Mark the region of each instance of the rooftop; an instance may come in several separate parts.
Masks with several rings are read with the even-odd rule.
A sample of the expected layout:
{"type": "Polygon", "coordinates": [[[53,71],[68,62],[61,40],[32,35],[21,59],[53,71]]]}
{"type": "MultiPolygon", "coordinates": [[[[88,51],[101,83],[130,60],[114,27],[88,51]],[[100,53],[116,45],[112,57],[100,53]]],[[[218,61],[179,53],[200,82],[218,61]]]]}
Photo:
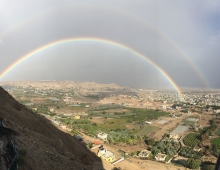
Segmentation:
{"type": "Polygon", "coordinates": [[[106,158],[113,157],[114,155],[114,153],[104,148],[103,148],[99,150],[99,153],[106,158]]]}

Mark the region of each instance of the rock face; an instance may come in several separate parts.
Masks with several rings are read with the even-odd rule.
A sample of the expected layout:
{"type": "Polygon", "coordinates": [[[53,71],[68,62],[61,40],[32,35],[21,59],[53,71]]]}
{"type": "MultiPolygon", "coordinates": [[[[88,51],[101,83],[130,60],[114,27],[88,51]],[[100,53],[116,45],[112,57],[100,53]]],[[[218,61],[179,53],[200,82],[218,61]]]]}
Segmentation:
{"type": "Polygon", "coordinates": [[[42,116],[34,113],[30,110],[16,101],[10,94],[0,87],[0,117],[4,118],[4,123],[6,127],[10,128],[16,131],[18,134],[15,138],[15,145],[18,149],[19,153],[21,153],[19,157],[19,169],[30,170],[40,170],[45,169],[52,170],[67,170],[71,169],[78,170],[84,169],[88,170],[95,169],[102,169],[102,164],[100,159],[93,153],[88,150],[85,145],[81,143],[76,139],[70,135],[63,132],[58,129],[48,120],[42,116]]]}

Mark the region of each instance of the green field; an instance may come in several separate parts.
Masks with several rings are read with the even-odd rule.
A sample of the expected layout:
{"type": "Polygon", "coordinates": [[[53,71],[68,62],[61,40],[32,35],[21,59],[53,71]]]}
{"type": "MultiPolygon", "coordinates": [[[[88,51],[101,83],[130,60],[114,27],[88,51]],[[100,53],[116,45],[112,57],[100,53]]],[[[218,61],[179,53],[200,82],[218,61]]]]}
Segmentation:
{"type": "Polygon", "coordinates": [[[194,124],[195,126],[195,122],[186,120],[184,120],[184,125],[188,126],[187,125],[193,126],[194,124]]]}
{"type": "Polygon", "coordinates": [[[220,144],[220,137],[216,138],[212,140],[212,144],[220,144]]]}
{"type": "Polygon", "coordinates": [[[99,106],[95,108],[90,110],[87,116],[82,116],[80,120],[76,120],[69,118],[61,119],[59,120],[75,129],[87,134],[96,136],[98,132],[103,132],[108,133],[108,141],[111,143],[121,143],[133,144],[137,142],[140,138],[142,136],[148,135],[158,128],[150,125],[146,125],[145,121],[149,121],[157,119],[158,117],[165,116],[169,115],[170,113],[157,110],[152,110],[136,108],[130,108],[122,107],[118,105],[112,105],[108,104],[108,105],[99,106]],[[91,120],[96,116],[102,117],[102,123],[95,123],[91,120]],[[127,128],[125,125],[128,124],[135,124],[138,128],[127,128]],[[118,109],[115,111],[112,109],[118,109]],[[141,128],[139,132],[139,126],[141,128]]]}
{"type": "Polygon", "coordinates": [[[137,133],[137,135],[138,135],[142,136],[147,135],[154,131],[156,128],[156,127],[148,125],[149,126],[146,126],[137,133]]]}
{"type": "Polygon", "coordinates": [[[220,128],[219,128],[216,133],[219,137],[220,135],[220,128]]]}
{"type": "Polygon", "coordinates": [[[186,135],[184,139],[183,140],[183,141],[186,146],[193,147],[197,146],[200,141],[200,135],[196,133],[191,133],[187,135],[186,135]]]}

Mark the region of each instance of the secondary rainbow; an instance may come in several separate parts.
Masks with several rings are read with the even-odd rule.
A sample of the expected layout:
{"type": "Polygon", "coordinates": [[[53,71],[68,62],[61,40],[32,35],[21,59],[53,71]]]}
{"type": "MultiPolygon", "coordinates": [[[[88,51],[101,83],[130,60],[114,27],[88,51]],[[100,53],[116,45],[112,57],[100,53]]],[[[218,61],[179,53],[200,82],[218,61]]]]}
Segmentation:
{"type": "Polygon", "coordinates": [[[25,19],[21,21],[19,21],[14,25],[0,34],[0,38],[1,38],[16,30],[20,27],[25,25],[31,21],[35,20],[35,19],[43,17],[46,15],[54,13],[61,10],[66,10],[67,7],[70,8],[72,7],[74,11],[75,10],[81,10],[86,8],[90,9],[91,8],[103,9],[107,10],[111,10],[119,13],[129,17],[135,20],[149,28],[153,31],[159,35],[171,45],[173,46],[176,51],[181,55],[194,71],[202,82],[205,87],[209,89],[210,88],[210,84],[209,83],[204,76],[201,71],[196,64],[194,64],[192,60],[173,40],[162,32],[157,28],[151,24],[148,23],[141,18],[134,14],[120,8],[115,7],[111,6],[107,6],[99,5],[95,6],[90,4],[85,3],[85,4],[71,6],[66,6],[66,5],[53,8],[50,10],[41,11],[41,12],[35,15],[29,16],[25,19]]]}
{"type": "Polygon", "coordinates": [[[25,60],[34,55],[42,51],[52,47],[55,46],[66,43],[75,42],[98,42],[113,45],[129,51],[135,55],[140,57],[156,68],[169,82],[175,89],[178,92],[182,99],[184,99],[184,98],[179,88],[176,84],[171,78],[163,69],[150,59],[146,56],[129,47],[114,41],[99,38],[87,37],[80,37],[78,38],[71,38],[63,39],[56,41],[50,43],[40,47],[21,57],[21,58],[11,65],[4,71],[0,74],[0,79],[1,79],[14,68],[25,60]]]}

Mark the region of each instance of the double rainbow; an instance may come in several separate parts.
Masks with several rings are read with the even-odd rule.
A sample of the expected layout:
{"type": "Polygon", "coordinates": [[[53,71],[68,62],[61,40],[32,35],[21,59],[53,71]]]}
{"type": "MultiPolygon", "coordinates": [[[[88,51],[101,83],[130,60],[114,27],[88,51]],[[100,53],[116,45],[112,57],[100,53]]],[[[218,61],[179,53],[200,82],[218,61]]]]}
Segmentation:
{"type": "Polygon", "coordinates": [[[50,43],[40,47],[23,56],[11,65],[3,72],[0,75],[0,80],[8,73],[14,69],[14,68],[25,60],[38,53],[49,48],[63,44],[73,42],[97,42],[111,45],[127,50],[137,56],[138,56],[146,61],[157,69],[169,82],[173,87],[179,94],[182,99],[184,99],[184,98],[179,88],[169,75],[159,66],[149,58],[146,56],[129,47],[114,41],[99,38],[87,37],[81,37],[79,38],[71,38],[63,39],[56,41],[50,43]]]}

